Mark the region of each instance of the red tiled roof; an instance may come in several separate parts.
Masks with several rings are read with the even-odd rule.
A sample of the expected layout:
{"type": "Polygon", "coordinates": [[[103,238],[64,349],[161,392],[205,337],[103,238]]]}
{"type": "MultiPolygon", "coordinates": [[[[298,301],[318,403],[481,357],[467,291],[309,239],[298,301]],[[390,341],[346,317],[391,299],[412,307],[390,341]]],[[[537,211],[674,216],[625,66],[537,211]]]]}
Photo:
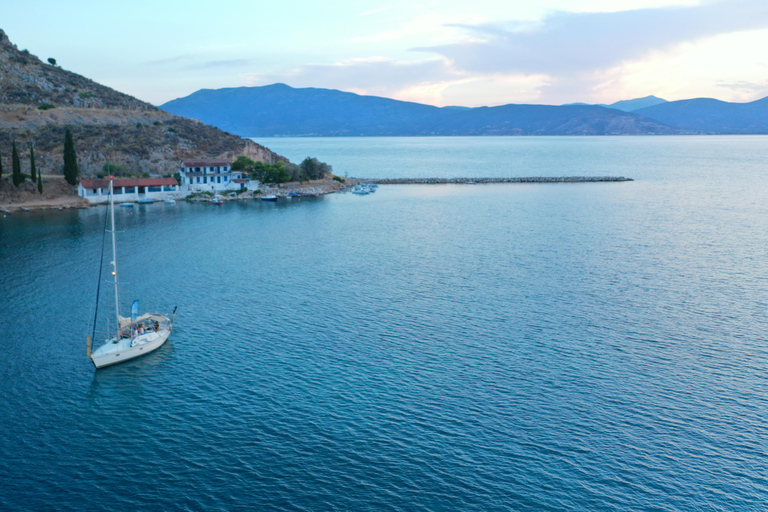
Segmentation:
{"type": "Polygon", "coordinates": [[[194,167],[217,166],[229,166],[231,162],[220,160],[212,160],[201,159],[197,160],[188,160],[183,162],[183,167],[194,167]]]}
{"type": "MultiPolygon", "coordinates": [[[[114,187],[148,186],[173,185],[178,185],[176,178],[121,178],[113,180],[114,187]]],[[[84,188],[109,188],[109,179],[82,179],[80,182],[84,188]]]]}

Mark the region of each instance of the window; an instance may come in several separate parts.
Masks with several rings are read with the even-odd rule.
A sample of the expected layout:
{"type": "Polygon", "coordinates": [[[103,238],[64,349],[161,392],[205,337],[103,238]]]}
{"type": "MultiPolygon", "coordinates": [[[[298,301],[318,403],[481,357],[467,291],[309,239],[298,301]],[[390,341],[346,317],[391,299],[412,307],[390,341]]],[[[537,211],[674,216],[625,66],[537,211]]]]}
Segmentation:
{"type": "Polygon", "coordinates": [[[121,187],[115,187],[113,191],[114,194],[123,194],[123,188],[121,187]]]}
{"type": "Polygon", "coordinates": [[[196,179],[196,183],[198,183],[199,184],[201,180],[202,179],[198,176],[196,179]]]}
{"type": "Polygon", "coordinates": [[[228,181],[228,177],[226,176],[224,176],[224,182],[227,182],[228,181]]]}
{"type": "Polygon", "coordinates": [[[96,195],[98,194],[98,190],[95,188],[93,188],[91,193],[92,195],[96,195]]]}
{"type": "Polygon", "coordinates": [[[124,193],[135,193],[135,187],[125,187],[124,189],[124,193]]]}
{"type": "Polygon", "coordinates": [[[162,191],[162,187],[160,186],[151,186],[147,188],[148,193],[149,192],[160,192],[162,191]]]}

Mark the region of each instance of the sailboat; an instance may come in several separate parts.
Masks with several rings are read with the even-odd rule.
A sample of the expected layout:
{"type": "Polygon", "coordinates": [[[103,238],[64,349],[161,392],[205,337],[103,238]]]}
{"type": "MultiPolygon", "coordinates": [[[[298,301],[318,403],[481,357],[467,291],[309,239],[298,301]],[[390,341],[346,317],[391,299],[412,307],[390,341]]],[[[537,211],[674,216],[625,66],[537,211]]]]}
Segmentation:
{"type": "MultiPolygon", "coordinates": [[[[138,316],[139,301],[134,301],[130,317],[122,317],[119,313],[118,282],[115,231],[115,221],[113,187],[113,178],[110,176],[110,207],[112,244],[113,258],[111,262],[115,288],[115,311],[117,322],[117,329],[114,335],[107,339],[103,345],[95,350],[91,350],[91,335],[87,339],[87,354],[97,369],[132,359],[150,353],[163,345],[171,333],[176,312],[175,307],[171,318],[159,313],[146,313],[138,316]]],[[[98,290],[97,288],[96,310],[94,317],[94,337],[96,320],[98,313],[98,290]]]]}

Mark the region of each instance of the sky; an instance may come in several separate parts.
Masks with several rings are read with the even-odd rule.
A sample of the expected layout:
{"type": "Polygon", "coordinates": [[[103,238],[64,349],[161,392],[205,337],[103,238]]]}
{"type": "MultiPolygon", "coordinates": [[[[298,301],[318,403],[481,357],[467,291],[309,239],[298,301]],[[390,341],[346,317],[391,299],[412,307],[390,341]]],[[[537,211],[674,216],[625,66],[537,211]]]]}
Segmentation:
{"type": "Polygon", "coordinates": [[[653,95],[669,100],[708,97],[740,103],[768,97],[768,0],[498,0],[282,1],[110,0],[27,0],[23,2],[2,1],[0,26],[16,45],[45,60],[53,56],[60,66],[156,105],[205,89],[266,85],[279,82],[293,86],[327,88],[435,105],[490,106],[513,103],[563,104],[572,102],[605,103],[653,95]]]}

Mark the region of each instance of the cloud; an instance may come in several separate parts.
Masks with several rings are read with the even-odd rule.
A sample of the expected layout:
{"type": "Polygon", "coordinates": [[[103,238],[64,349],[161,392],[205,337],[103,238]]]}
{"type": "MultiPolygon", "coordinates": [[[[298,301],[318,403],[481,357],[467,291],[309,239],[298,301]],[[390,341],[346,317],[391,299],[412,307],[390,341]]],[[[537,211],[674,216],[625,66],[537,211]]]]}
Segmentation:
{"type": "Polygon", "coordinates": [[[725,82],[720,82],[714,85],[717,87],[728,89],[737,100],[742,101],[753,101],[755,97],[762,98],[768,96],[768,81],[753,82],[745,81],[738,81],[729,83],[725,82]]]}
{"type": "Polygon", "coordinates": [[[189,59],[189,55],[182,55],[178,56],[156,60],[146,62],[147,65],[156,66],[165,66],[171,64],[182,62],[189,59]]]}
{"type": "MultiPolygon", "coordinates": [[[[763,90],[756,75],[744,76],[744,66],[726,72],[723,65],[736,57],[756,52],[759,44],[719,47],[717,41],[725,37],[736,40],[768,26],[768,3],[764,0],[702,0],[698,5],[647,8],[609,12],[552,12],[540,20],[493,23],[456,22],[446,16],[434,14],[386,32],[361,37],[351,42],[358,44],[386,41],[404,41],[423,34],[424,27],[429,26],[433,42],[437,33],[441,42],[410,49],[435,56],[410,63],[384,57],[346,60],[332,64],[312,64],[277,73],[254,73],[243,75],[250,86],[284,81],[296,87],[323,87],[438,104],[490,105],[525,101],[557,104],[577,101],[608,103],[631,95],[668,94],[680,97],[690,91],[711,91],[718,79],[734,96],[745,97],[763,90]],[[710,47],[718,50],[717,56],[704,50],[710,47]],[[735,84],[739,80],[749,80],[755,84],[735,84]],[[688,62],[693,54],[695,62],[688,62]]],[[[765,36],[754,39],[764,42],[765,36]]]]}
{"type": "Polygon", "coordinates": [[[436,46],[413,48],[417,51],[436,53],[448,59],[457,70],[473,73],[489,74],[524,73],[557,76],[608,69],[629,61],[641,58],[649,52],[722,34],[768,27],[768,3],[763,0],[723,0],[708,2],[698,6],[657,8],[603,13],[584,13],[556,12],[535,23],[522,23],[463,25],[453,25],[468,32],[474,40],[436,46]]]}
{"type": "Polygon", "coordinates": [[[252,73],[245,75],[248,85],[258,85],[282,82],[298,87],[317,87],[359,91],[376,94],[383,94],[420,84],[431,84],[462,79],[461,75],[452,71],[444,59],[432,59],[414,62],[403,63],[383,58],[370,58],[366,59],[353,59],[329,65],[319,64],[302,66],[287,73],[268,74],[260,73],[252,73]]]}
{"type": "Polygon", "coordinates": [[[195,70],[221,68],[236,68],[245,66],[251,63],[252,59],[234,59],[212,60],[203,62],[199,62],[200,58],[193,55],[182,55],[173,57],[151,61],[145,63],[152,66],[161,66],[178,65],[184,69],[195,70]]]}
{"type": "Polygon", "coordinates": [[[363,17],[387,11],[394,9],[394,6],[385,6],[387,7],[383,7],[371,10],[364,12],[358,16],[363,17]]]}
{"type": "Polygon", "coordinates": [[[188,66],[188,69],[203,69],[226,68],[236,68],[245,66],[252,62],[250,59],[230,59],[228,60],[216,60],[195,64],[188,66]]]}

